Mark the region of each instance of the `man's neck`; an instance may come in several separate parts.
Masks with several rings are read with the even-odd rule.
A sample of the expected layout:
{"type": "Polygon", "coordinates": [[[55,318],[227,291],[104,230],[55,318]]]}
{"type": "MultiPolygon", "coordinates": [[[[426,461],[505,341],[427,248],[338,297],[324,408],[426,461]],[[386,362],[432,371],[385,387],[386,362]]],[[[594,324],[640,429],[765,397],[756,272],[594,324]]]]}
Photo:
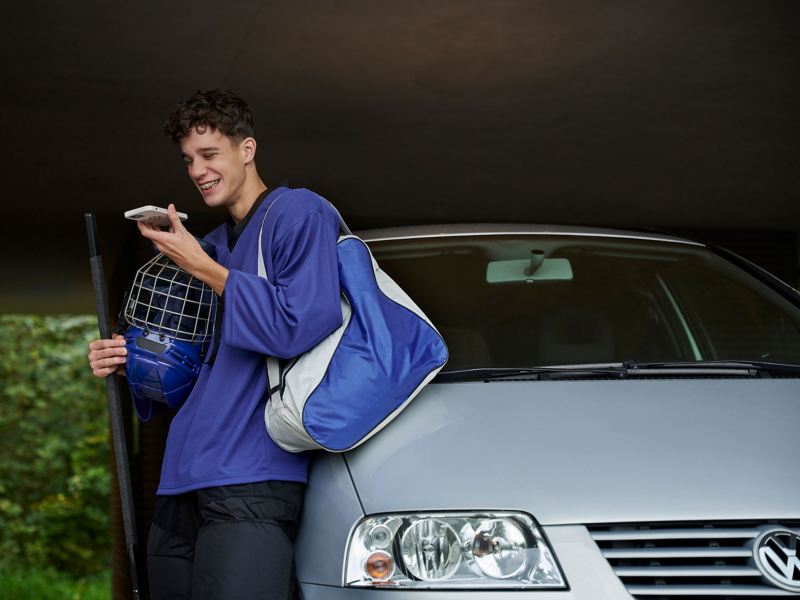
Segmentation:
{"type": "Polygon", "coordinates": [[[252,185],[248,185],[245,190],[242,191],[240,200],[232,205],[228,207],[229,214],[236,224],[246,216],[261,193],[265,191],[267,187],[259,177],[256,177],[252,185]]]}

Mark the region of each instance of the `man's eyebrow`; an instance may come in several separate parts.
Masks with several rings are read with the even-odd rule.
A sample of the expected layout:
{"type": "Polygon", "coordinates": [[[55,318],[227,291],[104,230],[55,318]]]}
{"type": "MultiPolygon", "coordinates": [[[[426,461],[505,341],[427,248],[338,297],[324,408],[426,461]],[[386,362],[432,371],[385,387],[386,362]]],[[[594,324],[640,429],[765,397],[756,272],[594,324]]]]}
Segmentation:
{"type": "MultiPolygon", "coordinates": [[[[197,153],[206,153],[212,151],[217,151],[220,149],[217,147],[212,146],[210,147],[203,147],[196,150],[197,153]]],[[[191,158],[188,154],[184,153],[182,153],[183,158],[191,158]]]]}

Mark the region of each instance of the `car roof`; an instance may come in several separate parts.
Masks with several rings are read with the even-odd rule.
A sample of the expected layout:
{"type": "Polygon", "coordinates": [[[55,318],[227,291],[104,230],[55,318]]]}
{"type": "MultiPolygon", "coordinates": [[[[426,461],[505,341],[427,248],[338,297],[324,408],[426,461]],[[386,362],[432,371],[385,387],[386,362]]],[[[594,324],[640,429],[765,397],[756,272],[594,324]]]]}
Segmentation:
{"type": "Polygon", "coordinates": [[[357,235],[367,242],[421,238],[487,235],[517,235],[526,234],[549,235],[580,235],[592,237],[602,237],[647,240],[676,243],[697,246],[705,246],[705,244],[687,239],[656,232],[573,226],[507,223],[476,223],[472,224],[442,224],[373,229],[358,231],[357,235]]]}

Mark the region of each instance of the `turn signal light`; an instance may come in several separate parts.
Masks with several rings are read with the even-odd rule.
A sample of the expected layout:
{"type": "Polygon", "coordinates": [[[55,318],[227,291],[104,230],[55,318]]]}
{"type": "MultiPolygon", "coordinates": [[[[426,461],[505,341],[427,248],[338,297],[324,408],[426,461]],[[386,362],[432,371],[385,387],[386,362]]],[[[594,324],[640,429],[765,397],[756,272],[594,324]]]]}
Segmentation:
{"type": "Polygon", "coordinates": [[[389,554],[385,552],[377,551],[369,555],[366,560],[364,566],[366,572],[373,581],[381,581],[389,579],[394,573],[395,567],[394,562],[389,554]]]}

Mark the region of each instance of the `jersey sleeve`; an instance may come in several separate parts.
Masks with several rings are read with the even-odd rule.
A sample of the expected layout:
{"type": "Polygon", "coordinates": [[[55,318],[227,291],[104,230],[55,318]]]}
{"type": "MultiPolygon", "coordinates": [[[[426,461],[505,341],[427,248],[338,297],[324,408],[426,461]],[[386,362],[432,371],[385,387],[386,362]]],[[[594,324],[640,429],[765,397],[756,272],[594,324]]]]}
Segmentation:
{"type": "Polygon", "coordinates": [[[223,295],[222,343],[280,358],[291,358],[308,350],[341,325],[342,319],[336,248],[338,228],[320,212],[313,212],[291,227],[274,245],[272,258],[274,268],[273,283],[256,275],[238,270],[230,270],[223,295]]]}

